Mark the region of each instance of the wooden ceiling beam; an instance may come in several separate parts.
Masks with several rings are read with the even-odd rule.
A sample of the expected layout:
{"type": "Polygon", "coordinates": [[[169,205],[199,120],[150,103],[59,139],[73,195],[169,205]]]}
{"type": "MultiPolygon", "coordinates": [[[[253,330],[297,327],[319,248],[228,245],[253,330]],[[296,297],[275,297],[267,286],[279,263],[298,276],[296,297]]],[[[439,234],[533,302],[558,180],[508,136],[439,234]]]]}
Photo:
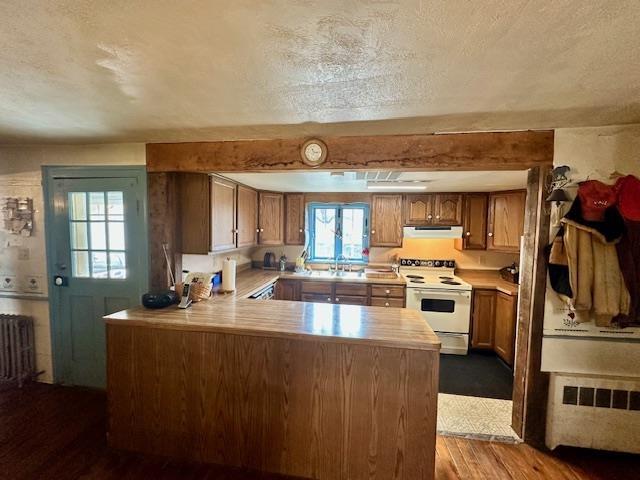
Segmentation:
{"type": "MultiPolygon", "coordinates": [[[[314,170],[364,170],[437,171],[460,170],[474,171],[483,170],[525,170],[532,167],[552,165],[554,131],[520,131],[516,132],[499,132],[411,135],[322,137],[328,148],[327,162],[314,170]]],[[[307,170],[312,169],[301,161],[300,148],[308,138],[255,140],[185,143],[154,143],[146,145],[147,167],[148,172],[245,172],[307,170]]]]}

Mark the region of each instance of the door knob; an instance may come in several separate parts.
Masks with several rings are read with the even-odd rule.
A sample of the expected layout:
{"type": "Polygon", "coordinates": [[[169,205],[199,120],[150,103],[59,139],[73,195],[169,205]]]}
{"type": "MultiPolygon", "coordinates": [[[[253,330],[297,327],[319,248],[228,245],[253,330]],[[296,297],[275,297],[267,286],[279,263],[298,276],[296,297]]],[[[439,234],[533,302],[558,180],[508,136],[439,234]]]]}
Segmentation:
{"type": "Polygon", "coordinates": [[[54,284],[57,286],[68,286],[68,277],[57,275],[58,276],[54,276],[54,284]]]}

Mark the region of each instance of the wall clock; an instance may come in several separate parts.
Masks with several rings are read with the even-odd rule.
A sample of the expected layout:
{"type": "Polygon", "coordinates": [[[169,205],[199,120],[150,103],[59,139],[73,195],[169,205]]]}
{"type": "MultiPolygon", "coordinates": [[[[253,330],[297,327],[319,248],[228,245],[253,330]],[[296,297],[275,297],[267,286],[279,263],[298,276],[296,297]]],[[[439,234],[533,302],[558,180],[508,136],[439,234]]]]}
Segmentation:
{"type": "Polygon", "coordinates": [[[301,158],[304,163],[313,167],[316,167],[322,164],[326,160],[327,154],[327,147],[325,143],[318,139],[310,139],[303,144],[301,150],[301,158]]]}

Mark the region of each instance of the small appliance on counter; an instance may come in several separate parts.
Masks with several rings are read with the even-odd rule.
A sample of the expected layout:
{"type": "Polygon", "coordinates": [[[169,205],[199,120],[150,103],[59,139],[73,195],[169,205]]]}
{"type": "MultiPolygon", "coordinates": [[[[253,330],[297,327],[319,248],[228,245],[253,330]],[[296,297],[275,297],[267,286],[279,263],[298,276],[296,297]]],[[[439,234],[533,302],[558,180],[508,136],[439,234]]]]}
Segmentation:
{"type": "Polygon", "coordinates": [[[268,270],[275,270],[276,268],[276,258],[274,253],[272,252],[266,252],[264,256],[263,265],[263,269],[268,270]]]}

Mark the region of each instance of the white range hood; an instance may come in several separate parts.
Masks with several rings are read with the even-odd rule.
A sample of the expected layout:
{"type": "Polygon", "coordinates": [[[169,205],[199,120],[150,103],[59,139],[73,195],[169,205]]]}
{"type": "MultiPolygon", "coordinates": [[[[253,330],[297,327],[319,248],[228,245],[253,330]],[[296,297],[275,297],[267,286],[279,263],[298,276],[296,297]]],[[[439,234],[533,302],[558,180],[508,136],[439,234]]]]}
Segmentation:
{"type": "Polygon", "coordinates": [[[419,226],[411,227],[407,226],[403,228],[404,238],[417,238],[432,239],[455,238],[462,238],[463,230],[461,226],[419,226]]]}

